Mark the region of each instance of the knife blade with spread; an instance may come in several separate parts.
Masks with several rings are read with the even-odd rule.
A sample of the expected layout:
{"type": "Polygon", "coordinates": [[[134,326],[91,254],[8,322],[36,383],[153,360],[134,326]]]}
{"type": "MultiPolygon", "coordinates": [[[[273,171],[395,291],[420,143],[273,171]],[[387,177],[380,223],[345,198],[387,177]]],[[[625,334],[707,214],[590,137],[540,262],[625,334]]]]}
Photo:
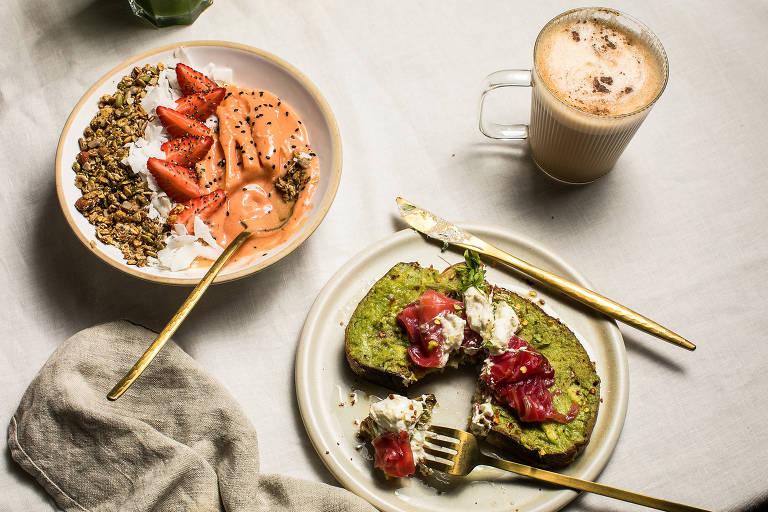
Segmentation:
{"type": "Polygon", "coordinates": [[[607,316],[664,340],[674,345],[693,351],[696,347],[693,343],[646,317],[620,304],[597,293],[524,261],[490,244],[453,224],[398,196],[397,201],[399,213],[405,222],[414,229],[430,238],[471,250],[499,261],[557,291],[607,316]]]}

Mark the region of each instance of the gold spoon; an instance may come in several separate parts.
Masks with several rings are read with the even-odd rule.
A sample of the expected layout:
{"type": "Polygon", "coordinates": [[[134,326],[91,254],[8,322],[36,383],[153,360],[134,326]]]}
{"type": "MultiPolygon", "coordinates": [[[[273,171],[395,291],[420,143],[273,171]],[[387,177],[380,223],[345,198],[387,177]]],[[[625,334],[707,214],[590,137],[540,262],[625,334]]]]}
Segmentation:
{"type": "Polygon", "coordinates": [[[134,383],[175,332],[202,296],[219,272],[231,257],[253,233],[248,227],[246,223],[241,220],[244,229],[225,249],[212,265],[202,279],[195,287],[168,323],[141,357],[128,372],[113,388],[106,396],[111,401],[117,400],[134,383]]]}

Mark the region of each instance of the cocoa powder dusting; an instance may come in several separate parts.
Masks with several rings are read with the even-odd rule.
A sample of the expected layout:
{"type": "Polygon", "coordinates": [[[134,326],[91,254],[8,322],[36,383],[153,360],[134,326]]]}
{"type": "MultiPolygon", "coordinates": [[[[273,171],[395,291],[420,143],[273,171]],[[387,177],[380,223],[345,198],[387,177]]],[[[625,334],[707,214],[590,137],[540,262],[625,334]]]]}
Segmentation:
{"type": "Polygon", "coordinates": [[[612,49],[616,49],[616,44],[611,41],[606,34],[605,36],[604,34],[603,38],[606,42],[608,47],[612,49]]]}
{"type": "Polygon", "coordinates": [[[607,87],[601,83],[599,79],[595,76],[593,79],[593,92],[595,92],[608,93],[609,91],[607,87]]]}

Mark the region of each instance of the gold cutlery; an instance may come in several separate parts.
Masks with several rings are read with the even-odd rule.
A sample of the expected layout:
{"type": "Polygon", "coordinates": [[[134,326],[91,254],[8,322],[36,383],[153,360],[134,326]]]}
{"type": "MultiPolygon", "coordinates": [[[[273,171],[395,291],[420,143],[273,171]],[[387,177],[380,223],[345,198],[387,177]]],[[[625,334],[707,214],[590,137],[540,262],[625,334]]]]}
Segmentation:
{"type": "Polygon", "coordinates": [[[702,509],[640,494],[553,472],[485,455],[480,450],[478,442],[474,435],[463,431],[440,426],[432,425],[427,432],[425,451],[429,456],[424,463],[429,468],[456,476],[466,476],[478,465],[491,466],[534,479],[577,490],[589,492],[669,512],[707,512],[702,509]],[[435,434],[457,440],[451,441],[435,437],[435,434]],[[438,448],[433,448],[430,444],[438,448]]]}
{"type": "Polygon", "coordinates": [[[202,279],[195,287],[168,323],[141,357],[128,372],[113,388],[106,397],[112,401],[116,400],[134,383],[175,332],[199,300],[223,267],[231,257],[252,234],[247,225],[241,221],[244,229],[225,249],[212,265],[202,279]]]}
{"type": "Polygon", "coordinates": [[[480,253],[502,262],[577,301],[612,318],[678,346],[692,351],[696,348],[694,344],[666,328],[636,312],[601,295],[513,256],[469,233],[455,225],[399,197],[397,201],[400,215],[411,227],[429,237],[441,241],[446,244],[451,244],[480,253]]]}

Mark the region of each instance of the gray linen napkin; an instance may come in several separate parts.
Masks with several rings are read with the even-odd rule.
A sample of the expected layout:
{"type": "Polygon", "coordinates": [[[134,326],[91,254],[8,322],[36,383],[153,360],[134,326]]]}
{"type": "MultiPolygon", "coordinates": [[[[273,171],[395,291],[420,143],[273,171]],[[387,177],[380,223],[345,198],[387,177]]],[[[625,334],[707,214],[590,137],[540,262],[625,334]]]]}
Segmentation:
{"type": "Polygon", "coordinates": [[[60,507],[68,511],[154,510],[205,511],[375,511],[369,504],[343,489],[282,476],[260,473],[256,433],[232,397],[187,354],[171,341],[126,394],[117,402],[106,401],[105,394],[153,340],[155,333],[125,321],[101,324],[75,334],[55,351],[28,388],[8,428],[8,443],[13,459],[42,485],[60,507]]]}

